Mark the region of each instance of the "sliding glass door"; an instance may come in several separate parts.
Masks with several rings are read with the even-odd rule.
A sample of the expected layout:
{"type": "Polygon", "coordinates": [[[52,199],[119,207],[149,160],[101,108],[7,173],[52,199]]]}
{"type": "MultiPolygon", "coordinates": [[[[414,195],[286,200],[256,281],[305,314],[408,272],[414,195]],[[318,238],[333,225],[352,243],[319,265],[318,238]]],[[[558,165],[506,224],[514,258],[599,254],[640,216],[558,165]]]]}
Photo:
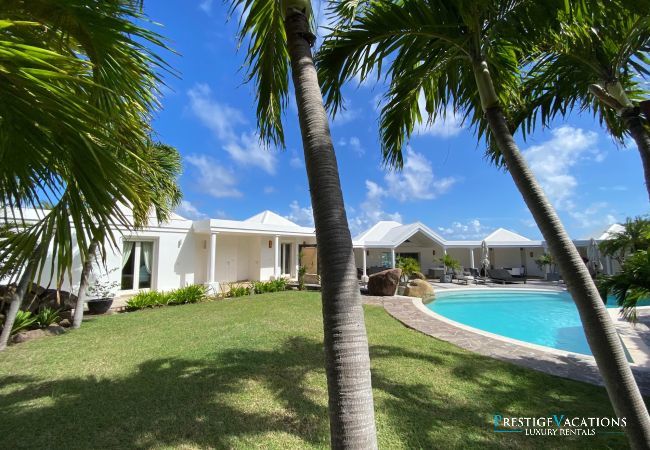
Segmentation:
{"type": "Polygon", "coordinates": [[[148,289],[152,287],[153,249],[153,241],[125,241],[123,244],[121,282],[121,290],[128,290],[148,289]]]}
{"type": "Polygon", "coordinates": [[[288,243],[282,243],[280,248],[281,252],[280,257],[280,266],[282,275],[291,275],[291,252],[292,244],[288,243]]]}

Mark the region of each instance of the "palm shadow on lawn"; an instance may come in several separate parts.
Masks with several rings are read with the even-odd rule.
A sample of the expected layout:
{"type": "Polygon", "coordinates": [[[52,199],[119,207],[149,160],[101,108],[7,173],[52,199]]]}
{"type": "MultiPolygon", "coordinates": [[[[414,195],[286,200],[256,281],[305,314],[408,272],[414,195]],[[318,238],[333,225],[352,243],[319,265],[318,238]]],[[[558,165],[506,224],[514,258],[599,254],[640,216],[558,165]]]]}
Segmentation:
{"type": "MultiPolygon", "coordinates": [[[[327,447],[329,442],[326,396],[322,387],[310,385],[308,377],[324,377],[322,343],[305,337],[291,337],[278,350],[230,350],[218,352],[210,361],[174,358],[149,360],[139,365],[136,372],[119,379],[72,378],[51,381],[15,376],[0,379],[0,386],[9,383],[25,386],[0,396],[0,448],[140,448],[185,446],[219,448],[228,448],[268,436],[273,432],[291,434],[306,446],[327,447]],[[246,397],[247,383],[259,383],[279,407],[268,409],[254,407],[256,402],[265,400],[246,397]],[[44,399],[44,403],[30,406],[30,402],[44,399]]],[[[373,365],[373,384],[381,443],[388,448],[393,442],[409,448],[435,448],[461,445],[465,447],[521,444],[517,437],[498,441],[490,429],[490,413],[508,411],[516,403],[531,397],[531,392],[541,400],[530,403],[534,410],[525,411],[531,416],[549,413],[544,397],[556,390],[557,385],[548,383],[549,377],[538,375],[517,377],[517,381],[500,387],[497,394],[490,374],[495,362],[482,357],[454,351],[437,356],[388,345],[370,346],[373,365]],[[436,380],[406,381],[389,368],[381,367],[391,359],[409,361],[414,364],[440,365],[444,360],[453,358],[455,375],[462,382],[470,381],[478,386],[471,399],[455,400],[444,395],[444,389],[435,388],[436,380]],[[382,438],[381,426],[391,428],[382,438]]],[[[565,411],[575,406],[575,396],[555,396],[551,406],[565,411]]],[[[280,446],[281,440],[259,444],[280,446]]],[[[513,368],[516,373],[529,374],[523,369],[513,368]]]]}

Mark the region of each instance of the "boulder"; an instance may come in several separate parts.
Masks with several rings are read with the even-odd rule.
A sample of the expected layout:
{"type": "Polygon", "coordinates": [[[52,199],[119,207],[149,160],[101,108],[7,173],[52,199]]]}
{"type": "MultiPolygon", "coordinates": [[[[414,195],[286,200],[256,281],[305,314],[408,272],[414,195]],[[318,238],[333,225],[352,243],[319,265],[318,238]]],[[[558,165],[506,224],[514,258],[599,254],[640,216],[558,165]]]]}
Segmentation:
{"type": "Polygon", "coordinates": [[[51,325],[44,329],[38,329],[20,332],[16,334],[13,338],[13,343],[21,343],[37,339],[48,336],[54,336],[62,334],[66,332],[64,328],[58,325],[51,325]]]}
{"type": "Polygon", "coordinates": [[[71,321],[67,318],[63,318],[59,323],[60,326],[66,328],[68,328],[72,326],[72,325],[71,321]]]}
{"type": "Polygon", "coordinates": [[[411,279],[413,280],[417,279],[422,280],[426,280],[426,278],[424,274],[420,272],[415,272],[411,275],[411,279]]]}
{"type": "Polygon", "coordinates": [[[404,295],[412,297],[424,298],[428,299],[434,297],[434,290],[431,284],[424,280],[416,279],[410,281],[405,290],[404,295]]]}
{"type": "Polygon", "coordinates": [[[368,293],[372,296],[394,296],[397,290],[399,283],[402,271],[401,269],[389,269],[374,274],[369,277],[368,284],[368,293]]]}

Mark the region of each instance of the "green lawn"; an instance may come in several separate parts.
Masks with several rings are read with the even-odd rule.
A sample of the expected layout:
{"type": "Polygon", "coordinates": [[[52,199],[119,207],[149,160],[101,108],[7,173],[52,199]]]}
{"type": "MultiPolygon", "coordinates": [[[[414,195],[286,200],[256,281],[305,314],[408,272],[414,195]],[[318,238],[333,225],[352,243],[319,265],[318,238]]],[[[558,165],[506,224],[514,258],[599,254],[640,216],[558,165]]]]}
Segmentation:
{"type": "MultiPolygon", "coordinates": [[[[85,323],[81,330],[12,347],[0,355],[0,448],[278,448],[327,447],[329,438],[326,405],[326,382],[323,368],[321,311],[318,294],[291,292],[193,305],[171,307],[97,318],[85,323]]],[[[593,386],[552,377],[472,354],[408,329],[389,316],[382,308],[367,306],[366,316],[371,352],[376,418],[381,449],[405,448],[502,447],[623,446],[626,440],[619,436],[589,438],[543,438],[492,432],[492,414],[499,413],[517,416],[545,416],[556,413],[593,417],[613,414],[604,390],[593,386]]]]}

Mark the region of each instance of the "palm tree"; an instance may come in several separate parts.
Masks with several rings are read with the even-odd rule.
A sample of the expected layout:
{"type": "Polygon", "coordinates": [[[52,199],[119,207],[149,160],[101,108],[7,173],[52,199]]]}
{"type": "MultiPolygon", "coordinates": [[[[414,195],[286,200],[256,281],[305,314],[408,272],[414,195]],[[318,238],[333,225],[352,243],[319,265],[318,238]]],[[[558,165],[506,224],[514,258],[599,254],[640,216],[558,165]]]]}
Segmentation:
{"type": "MultiPolygon", "coordinates": [[[[149,212],[153,209],[159,224],[168,220],[174,208],[178,206],[182,198],[182,193],[176,181],[182,170],[182,166],[180,154],[174,147],[160,143],[152,143],[146,154],[140,155],[147,168],[146,177],[147,183],[137,190],[150,202],[146,223],[137,222],[133,224],[136,229],[146,226],[149,221],[149,212]]],[[[83,320],[84,298],[99,243],[97,239],[92,239],[89,245],[86,258],[83,262],[72,327],[79,328],[83,320]]]]}
{"type": "Polygon", "coordinates": [[[531,98],[527,121],[536,121],[539,110],[543,123],[547,124],[558,114],[565,115],[577,106],[584,110],[590,110],[605,124],[613,137],[622,143],[626,135],[631,136],[635,142],[641,157],[647,190],[650,197],[650,117],[644,117],[639,104],[647,98],[650,92],[640,78],[650,76],[650,60],[647,53],[650,49],[650,17],[640,5],[635,4],[628,9],[624,7],[613,8],[614,2],[593,1],[586,12],[575,8],[559,11],[553,25],[549,26],[544,38],[530,58],[534,62],[529,72],[526,89],[531,98]]]}
{"type": "Polygon", "coordinates": [[[628,256],[622,263],[620,272],[614,275],[602,277],[598,281],[598,285],[605,299],[610,292],[617,300],[618,305],[622,308],[622,314],[625,319],[636,321],[636,307],[640,301],[647,300],[650,296],[650,249],[646,249],[637,251],[628,256]]]}
{"type": "Polygon", "coordinates": [[[247,15],[240,20],[240,40],[249,42],[246,59],[249,70],[248,79],[254,81],[256,90],[258,128],[263,142],[284,145],[284,134],[281,116],[288,102],[289,76],[291,72],[295,93],[314,217],[319,257],[321,262],[322,302],[326,370],[328,385],[331,444],[333,448],[377,448],[370,371],[369,352],[351,237],[346,216],[335,154],[311,50],[315,37],[310,26],[311,4],[306,0],[298,1],[232,0],[232,11],[241,8],[247,15]]]}
{"type": "Polygon", "coordinates": [[[159,73],[168,67],[151,49],[164,46],[159,36],[138,24],[147,20],[140,10],[141,0],[110,0],[103,2],[91,0],[0,0],[3,17],[0,23],[0,64],[4,69],[0,74],[0,196],[5,220],[26,231],[30,238],[15,237],[0,252],[0,260],[10,257],[20,264],[32,257],[37,257],[39,274],[46,259],[53,255],[60,273],[69,268],[72,260],[72,246],[64,244],[75,240],[84,253],[95,232],[129,224],[118,204],[132,205],[137,212],[143,211],[146,202],[134,188],[142,178],[141,164],[137,155],[146,145],[149,133],[148,122],[157,105],[159,73]],[[21,214],[25,207],[40,208],[45,201],[54,205],[34,223],[26,223],[21,214]],[[38,255],[33,255],[28,241],[51,241],[51,248],[43,247],[38,255]],[[127,158],[139,164],[126,165],[127,158]]]}
{"type": "Polygon", "coordinates": [[[519,62],[527,49],[526,43],[536,38],[536,18],[545,17],[548,10],[559,6],[553,2],[416,0],[360,3],[355,0],[340,3],[338,10],[344,21],[322,46],[319,58],[323,86],[329,103],[336,110],[342,103],[341,86],[357,73],[362,79],[375,71],[386,70],[390,85],[381,114],[380,126],[384,158],[387,163],[400,168],[402,161],[402,146],[422,117],[418,104],[419,97],[423,94],[429,119],[443,115],[450,103],[456,110],[463,110],[498,152],[492,155],[493,160],[506,166],[535,220],[559,266],[579,312],[590,347],[597,363],[616,413],[628,420],[627,432],[633,447],[646,448],[650,443],[650,419],[613,324],[600,298],[598,291],[568,234],[514,141],[506,116],[520,102],[519,62]]]}
{"type": "Polygon", "coordinates": [[[616,258],[618,262],[622,264],[626,254],[650,248],[650,219],[643,217],[637,217],[633,219],[628,218],[621,231],[612,233],[607,240],[600,242],[600,249],[604,255],[608,255],[616,258]]]}
{"type": "MultiPolygon", "coordinates": [[[[162,81],[158,72],[168,67],[151,49],[164,47],[159,36],[138,24],[147,20],[141,11],[141,1],[133,0],[24,0],[0,1],[3,18],[0,22],[0,128],[0,200],[4,210],[3,221],[18,231],[5,238],[0,253],[0,276],[12,275],[5,268],[25,267],[24,275],[39,279],[47,258],[51,257],[53,273],[70,273],[75,239],[85,261],[90,241],[98,241],[102,253],[105,240],[115,244],[114,230],[117,225],[130,226],[119,204],[130,205],[139,220],[144,220],[150,205],[147,193],[138,188],[146,185],[147,164],[140,156],[148,146],[150,116],[157,106],[158,84],[162,81]],[[24,207],[33,207],[41,214],[30,223],[23,218],[24,207]],[[54,205],[48,211],[40,207],[45,203],[54,205]]],[[[14,302],[22,302],[22,298],[14,297],[14,302]]],[[[20,307],[12,304],[12,312],[20,307]]]]}

